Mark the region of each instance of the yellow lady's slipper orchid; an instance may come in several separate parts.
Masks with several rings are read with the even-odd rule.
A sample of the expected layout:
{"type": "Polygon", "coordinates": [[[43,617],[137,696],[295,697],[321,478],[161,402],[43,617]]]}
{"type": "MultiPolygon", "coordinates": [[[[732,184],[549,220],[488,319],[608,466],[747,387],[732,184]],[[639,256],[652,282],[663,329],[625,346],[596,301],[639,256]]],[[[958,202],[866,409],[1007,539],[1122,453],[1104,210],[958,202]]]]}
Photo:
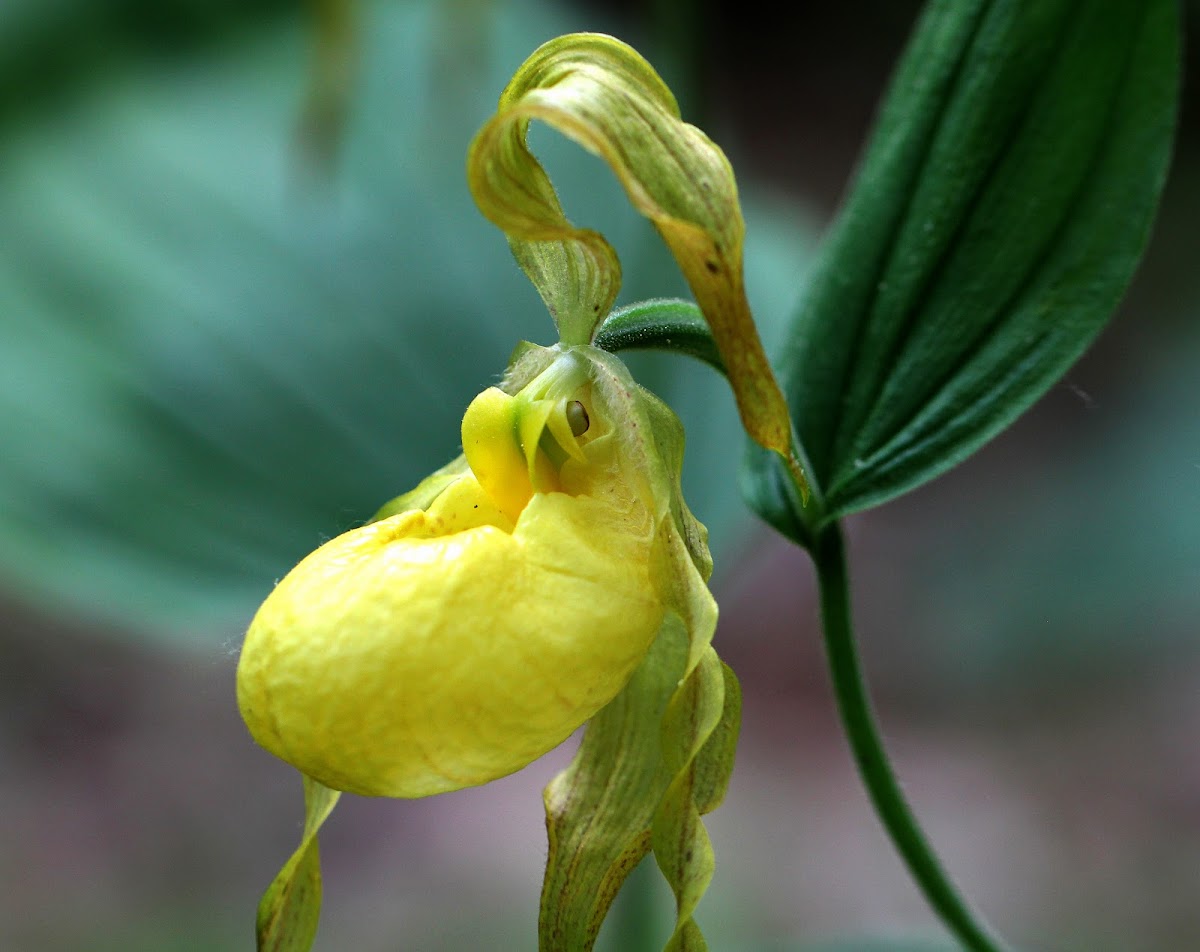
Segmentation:
{"type": "Polygon", "coordinates": [[[238,670],[238,705],[256,741],[327,787],[368,795],[417,797],[484,783],[515,771],[558,744],[614,697],[637,667],[663,623],[667,607],[655,583],[654,561],[663,558],[661,525],[671,517],[666,475],[645,444],[651,434],[628,428],[632,401],[646,399],[619,362],[588,346],[541,352],[547,366],[513,396],[493,387],[473,400],[461,423],[465,463],[440,481],[422,507],[406,509],[346,533],[315,550],[278,584],[249,627],[238,670]]]}
{"type": "Polygon", "coordinates": [[[732,770],[740,712],[738,681],[711,646],[718,608],[706,585],[712,566],[705,529],[688,510],[681,493],[683,428],[671,409],[635,383],[621,361],[592,345],[621,285],[617,255],[600,235],[572,226],[524,138],[531,120],[543,120],[609,161],[634,205],[656,224],[696,294],[751,437],[788,459],[799,488],[804,481],[790,450],[790,422],[745,301],[741,265],[743,227],[732,170],[719,147],[681,119],[672,94],[636,51],[611,37],[580,33],[550,41],[521,67],[468,152],[468,180],[480,209],[501,228],[559,327],[558,346],[521,346],[501,386],[479,393],[462,418],[463,455],[381,510],[372,522],[322,546],[279,582],[250,625],[238,668],[238,704],[255,740],[304,774],[306,817],[302,841],[263,895],[257,921],[259,948],[304,952],[315,934],[321,887],[317,835],[342,791],[412,798],[484,783],[521,768],[590,721],[575,757],[544,791],[548,846],[538,933],[541,952],[589,952],[621,882],[650,849],[676,899],[676,921],[668,949],[704,948],[693,913],[713,874],[714,855],[700,816],[720,804],[732,770]]]}

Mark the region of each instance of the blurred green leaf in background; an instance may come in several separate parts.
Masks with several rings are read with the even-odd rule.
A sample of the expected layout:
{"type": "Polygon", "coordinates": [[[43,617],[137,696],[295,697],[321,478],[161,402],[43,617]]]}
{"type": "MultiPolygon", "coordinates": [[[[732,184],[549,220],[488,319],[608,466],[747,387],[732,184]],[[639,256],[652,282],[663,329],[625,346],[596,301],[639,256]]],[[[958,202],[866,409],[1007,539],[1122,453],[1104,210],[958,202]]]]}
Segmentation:
{"type": "MultiPolygon", "coordinates": [[[[456,452],[459,417],[471,394],[499,374],[515,339],[549,340],[553,329],[495,233],[470,204],[463,172],[465,144],[523,51],[568,27],[566,12],[538,5],[407,2],[362,5],[362,75],[329,180],[309,175],[292,141],[312,43],[302,19],[271,19],[211,53],[158,62],[134,58],[82,76],[68,103],[10,124],[0,144],[0,396],[0,442],[7,448],[0,474],[0,566],[25,595],[148,632],[205,635],[246,617],[270,583],[318,542],[359,522],[456,452]]],[[[557,176],[575,218],[610,229],[626,247],[630,294],[675,292],[682,282],[602,169],[574,158],[557,176]]],[[[645,382],[682,410],[707,420],[689,447],[689,468],[718,532],[734,518],[725,457],[738,432],[720,391],[699,373],[681,384],[650,368],[645,382]]],[[[793,296],[795,262],[810,239],[774,205],[758,240],[776,254],[751,249],[754,284],[765,313],[783,313],[793,296]]]]}

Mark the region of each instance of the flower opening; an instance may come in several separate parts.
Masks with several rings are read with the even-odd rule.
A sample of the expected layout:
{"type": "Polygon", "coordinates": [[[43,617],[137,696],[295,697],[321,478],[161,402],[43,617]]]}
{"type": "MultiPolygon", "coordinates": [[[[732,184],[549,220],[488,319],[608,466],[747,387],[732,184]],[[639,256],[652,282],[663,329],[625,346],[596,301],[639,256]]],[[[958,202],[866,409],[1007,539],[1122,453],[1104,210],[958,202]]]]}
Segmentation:
{"type": "Polygon", "coordinates": [[[514,396],[492,387],[475,398],[462,419],[465,466],[421,508],[410,508],[341,535],[315,551],[280,581],[250,626],[239,667],[238,692],[241,711],[258,743],[328,787],[368,795],[417,797],[483,783],[515,771],[561,742],[621,690],[658,632],[666,610],[652,576],[660,520],[668,508],[654,499],[647,479],[627,480],[637,450],[613,422],[614,412],[588,361],[567,350],[514,396]],[[587,431],[574,433],[584,417],[587,431]]]}

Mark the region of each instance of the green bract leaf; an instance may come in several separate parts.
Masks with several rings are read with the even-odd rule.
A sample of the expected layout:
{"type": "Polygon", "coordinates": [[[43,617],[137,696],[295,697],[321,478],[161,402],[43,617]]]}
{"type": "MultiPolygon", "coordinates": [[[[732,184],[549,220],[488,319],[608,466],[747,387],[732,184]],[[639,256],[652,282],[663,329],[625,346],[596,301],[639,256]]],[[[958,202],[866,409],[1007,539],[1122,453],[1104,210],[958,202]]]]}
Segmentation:
{"type": "MultiPolygon", "coordinates": [[[[1038,0],[940,0],[930,5],[902,61],[855,183],[831,236],[782,358],[783,378],[797,428],[829,519],[891,498],[947,470],[1011,422],[1078,357],[1112,312],[1127,284],[1144,245],[1167,165],[1178,86],[1178,11],[1173,0],[1038,0]]],[[[787,494],[770,487],[769,462],[759,453],[750,484],[756,504],[775,525],[787,525],[787,494]]]]}
{"type": "Polygon", "coordinates": [[[305,819],[301,843],[266,890],[259,904],[256,925],[257,949],[261,952],[308,952],[316,933],[319,919],[322,891],[317,833],[335,806],[341,794],[304,775],[305,819]]]}
{"type": "Polygon", "coordinates": [[[788,411],[756,331],[744,290],[743,263],[744,226],[732,170],[722,151],[702,131],[682,121],[673,95],[646,61],[626,44],[601,34],[571,34],[545,43],[523,64],[501,96],[497,113],[479,132],[468,155],[468,176],[474,198],[485,215],[507,233],[516,258],[545,299],[565,343],[589,343],[616,297],[621,275],[615,252],[600,234],[573,226],[566,218],[548,177],[525,143],[530,121],[540,119],[600,157],[613,169],[633,205],[653,222],[678,263],[710,326],[736,396],[745,429],[758,444],[781,455],[799,485],[804,478],[794,460],[788,411]]]}
{"type": "Polygon", "coordinates": [[[625,350],[658,349],[682,353],[708,364],[721,373],[725,374],[725,367],[702,312],[694,303],[678,299],[656,299],[638,303],[614,312],[600,327],[594,342],[597,347],[615,353],[625,350]]]}

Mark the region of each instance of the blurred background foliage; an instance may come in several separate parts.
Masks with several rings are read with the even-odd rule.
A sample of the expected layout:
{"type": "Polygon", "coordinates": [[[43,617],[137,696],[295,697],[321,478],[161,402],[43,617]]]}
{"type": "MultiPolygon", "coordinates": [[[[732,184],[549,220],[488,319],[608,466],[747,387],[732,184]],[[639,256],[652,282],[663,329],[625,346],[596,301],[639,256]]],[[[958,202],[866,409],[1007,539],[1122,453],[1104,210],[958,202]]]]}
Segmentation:
{"type": "MultiPolygon", "coordinates": [[[[639,46],[679,93],[686,114],[726,147],[739,173],[748,220],[747,287],[769,345],[778,340],[918,3],[799,4],[781,17],[763,5],[722,2],[572,3],[526,0],[363,0],[357,7],[357,71],[336,141],[301,136],[313,76],[315,12],[293,0],[7,0],[0,9],[0,575],[5,618],[0,653],[0,949],[196,950],[249,948],[256,897],[292,847],[301,814],[295,775],[252,747],[235,714],[231,675],[240,632],[272,582],[319,542],[355,524],[457,452],[458,423],[468,399],[498,375],[518,338],[550,342],[553,326],[497,231],[474,211],[462,175],[466,145],[515,67],[538,43],[570,29],[605,29],[639,46]]],[[[1186,89],[1177,159],[1147,262],[1118,319],[1078,367],[1019,424],[954,473],[850,525],[865,652],[902,776],[937,845],[991,918],[1028,948],[1173,952],[1200,938],[1200,456],[1197,218],[1200,213],[1199,98],[1186,89]]],[[[723,652],[742,676],[747,706],[741,760],[728,803],[711,821],[720,866],[700,917],[715,950],[913,952],[943,945],[830,940],[835,935],[938,935],[858,792],[822,678],[809,571],[802,556],[752,524],[734,488],[741,443],[731,399],[708,368],[634,354],[635,375],[679,410],[690,433],[684,490],[713,533],[723,652]]],[[[543,850],[539,789],[566,758],[563,751],[491,787],[413,803],[348,802],[323,838],[327,900],[318,949],[530,948],[543,850]]],[[[574,219],[611,235],[626,267],[625,302],[684,291],[673,264],[600,164],[547,134],[534,137],[574,219]]],[[[620,903],[604,939],[612,951],[668,928],[660,893],[620,903]]]]}
{"type": "MultiPolygon", "coordinates": [[[[502,236],[476,213],[463,185],[464,142],[492,109],[496,92],[532,46],[569,27],[570,17],[552,7],[407,2],[361,6],[361,74],[331,166],[316,165],[295,134],[311,39],[302,18],[275,19],[215,48],[127,58],[8,128],[0,193],[5,249],[0,280],[6,350],[3,497],[8,503],[0,559],[25,589],[127,627],[209,641],[211,626],[246,617],[270,581],[311,549],[315,538],[345,530],[457,452],[457,425],[466,401],[500,372],[518,339],[553,340],[549,318],[513,266],[502,236]]],[[[628,300],[681,288],[652,234],[601,170],[546,136],[562,188],[580,217],[625,239],[628,300]]],[[[698,375],[684,383],[664,365],[643,368],[647,383],[714,425],[693,440],[694,464],[718,526],[735,503],[723,461],[737,436],[718,386],[698,375]]],[[[755,229],[755,287],[764,313],[785,314],[798,292],[793,271],[811,243],[812,229],[758,200],[765,226],[755,229]]]]}

